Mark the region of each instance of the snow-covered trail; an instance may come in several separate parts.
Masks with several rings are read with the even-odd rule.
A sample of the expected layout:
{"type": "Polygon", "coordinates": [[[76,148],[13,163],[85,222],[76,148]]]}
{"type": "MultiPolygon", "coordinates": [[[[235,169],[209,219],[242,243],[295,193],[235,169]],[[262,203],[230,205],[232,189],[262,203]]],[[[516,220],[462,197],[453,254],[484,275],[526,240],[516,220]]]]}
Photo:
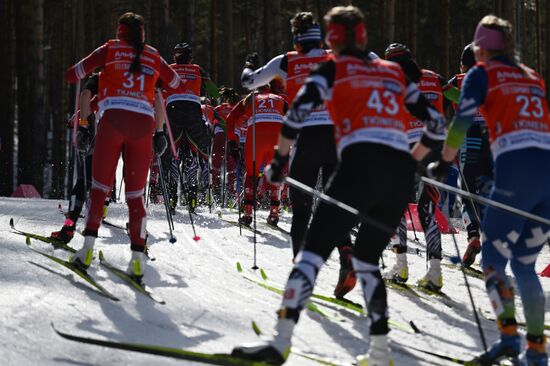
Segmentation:
{"type": "MultiPolygon", "coordinates": [[[[11,232],[8,223],[12,216],[18,229],[47,235],[61,227],[64,217],[57,212],[58,201],[0,198],[0,310],[0,359],[4,365],[114,365],[156,365],[197,364],[191,362],[79,344],[59,338],[50,327],[51,320],[61,329],[81,335],[130,342],[155,344],[207,352],[229,352],[234,345],[258,340],[249,325],[254,319],[266,333],[271,333],[280,301],[280,296],[242,278],[235,268],[238,260],[252,276],[260,276],[250,269],[253,263],[252,233],[246,230],[239,236],[239,228],[224,222],[204,208],[194,217],[200,241],[193,241],[187,213],[181,210],[175,217],[177,243],[170,245],[163,206],[149,206],[150,249],[156,260],[147,267],[145,282],[166,301],[166,305],[157,304],[132,290],[95,261],[89,272],[106,288],[120,298],[121,302],[113,302],[90,290],[85,282],[62,267],[26,248],[24,238],[11,232]]],[[[461,272],[444,266],[444,290],[455,302],[451,308],[439,300],[413,298],[389,289],[391,318],[404,324],[411,320],[423,331],[423,335],[411,334],[398,330],[389,332],[392,339],[421,348],[466,358],[482,350],[461,272]]],[[[366,319],[339,312],[346,321],[336,322],[305,310],[295,333],[294,345],[303,350],[347,362],[367,349],[368,344],[366,319]]],[[[291,268],[291,251],[284,235],[259,223],[258,228],[266,234],[258,236],[258,264],[274,282],[284,283],[291,268]]],[[[125,268],[130,256],[128,236],[119,230],[102,226],[96,248],[103,250],[108,260],[121,268],[125,268]]],[[[336,282],[339,266],[336,251],[319,275],[315,292],[330,295],[336,282]]],[[[445,363],[417,352],[401,350],[395,346],[395,365],[428,365],[445,363]]],[[[492,316],[482,280],[469,277],[477,307],[485,314],[492,316]]],[[[425,256],[409,255],[411,284],[425,273],[425,256]]],[[[126,205],[113,203],[110,207],[109,220],[124,225],[127,217],[126,205]]],[[[488,341],[492,342],[497,336],[494,323],[483,318],[483,325],[488,341]]],[[[450,235],[443,235],[444,250],[447,255],[456,255],[450,235]]],[[[537,265],[539,271],[550,262],[550,252],[545,247],[537,265]]],[[[287,365],[312,365],[317,363],[292,355],[287,365]]],[[[356,288],[346,297],[356,302],[362,302],[360,289],[356,288]]],[[[465,232],[456,235],[462,251],[466,244],[465,232]]],[[[289,230],[290,215],[282,216],[281,226],[289,230]]],[[[387,250],[385,257],[385,265],[393,265],[393,254],[387,250]]],[[[34,246],[52,252],[48,244],[33,241],[34,246]]],[[[84,240],[78,235],[71,244],[78,248],[84,240]]],[[[547,323],[550,323],[550,301],[546,301],[547,323]]],[[[550,279],[543,277],[543,287],[550,290],[550,279]]],[[[423,250],[423,238],[420,234],[418,248],[423,250]]],[[[66,258],[66,252],[56,251],[55,255],[66,258]]],[[[259,220],[265,220],[266,212],[259,212],[259,220]]],[[[236,220],[236,214],[227,214],[228,219],[236,220]]]]}

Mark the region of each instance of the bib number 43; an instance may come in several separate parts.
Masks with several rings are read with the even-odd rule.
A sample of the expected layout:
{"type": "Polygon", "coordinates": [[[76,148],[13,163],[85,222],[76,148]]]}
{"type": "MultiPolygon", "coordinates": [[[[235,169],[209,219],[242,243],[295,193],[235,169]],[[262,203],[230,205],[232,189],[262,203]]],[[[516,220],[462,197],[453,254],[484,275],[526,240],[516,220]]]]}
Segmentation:
{"type": "Polygon", "coordinates": [[[396,115],[399,111],[399,106],[395,98],[395,94],[387,90],[381,92],[375,89],[371,93],[367,102],[367,107],[376,110],[377,114],[381,114],[383,111],[389,115],[396,115]]]}

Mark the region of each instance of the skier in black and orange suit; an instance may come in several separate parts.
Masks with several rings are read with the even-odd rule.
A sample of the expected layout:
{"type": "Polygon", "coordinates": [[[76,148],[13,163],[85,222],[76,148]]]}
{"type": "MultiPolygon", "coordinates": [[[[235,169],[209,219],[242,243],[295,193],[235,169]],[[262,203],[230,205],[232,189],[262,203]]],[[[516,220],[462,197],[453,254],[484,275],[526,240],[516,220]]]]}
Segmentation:
{"type": "MultiPolygon", "coordinates": [[[[298,12],[291,21],[295,50],[276,56],[263,67],[258,68],[258,56],[253,54],[248,56],[241,78],[243,87],[251,89],[267,84],[273,79],[278,77],[286,81],[287,102],[292,103],[311,70],[315,65],[328,59],[331,51],[324,50],[320,27],[310,12],[298,12]]],[[[289,168],[291,177],[309,186],[315,186],[321,172],[323,188],[332,174],[337,164],[337,157],[334,136],[334,125],[325,107],[321,104],[308,116],[301,127],[301,131],[293,150],[293,154],[289,168]]],[[[313,201],[311,197],[296,189],[290,188],[290,195],[293,214],[292,218],[291,237],[294,258],[302,247],[304,243],[312,212],[313,201]]],[[[356,280],[351,263],[352,250],[350,235],[345,235],[338,247],[341,266],[339,280],[334,292],[336,297],[342,297],[355,287],[356,280]]]]}

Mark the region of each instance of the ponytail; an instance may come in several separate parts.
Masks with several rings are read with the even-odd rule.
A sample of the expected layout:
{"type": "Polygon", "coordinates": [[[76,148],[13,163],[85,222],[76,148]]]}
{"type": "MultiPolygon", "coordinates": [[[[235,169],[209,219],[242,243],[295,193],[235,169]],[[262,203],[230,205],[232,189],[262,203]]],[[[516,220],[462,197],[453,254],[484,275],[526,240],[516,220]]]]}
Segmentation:
{"type": "Polygon", "coordinates": [[[144,40],[144,20],[142,16],[131,12],[127,12],[120,17],[119,24],[118,36],[130,44],[134,49],[136,54],[133,60],[129,70],[132,73],[142,73],[140,57],[145,45],[144,40]]]}

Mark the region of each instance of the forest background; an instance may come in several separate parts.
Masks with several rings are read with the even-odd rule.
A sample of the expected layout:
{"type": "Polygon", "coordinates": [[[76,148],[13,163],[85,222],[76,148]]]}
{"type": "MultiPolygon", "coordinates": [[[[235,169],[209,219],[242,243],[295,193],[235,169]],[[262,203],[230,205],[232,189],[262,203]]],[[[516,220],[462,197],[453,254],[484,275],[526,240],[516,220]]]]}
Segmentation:
{"type": "Polygon", "coordinates": [[[381,55],[388,43],[401,42],[410,47],[421,67],[431,69],[448,78],[459,72],[460,55],[464,46],[471,41],[476,24],[484,15],[492,13],[510,20],[514,25],[515,35],[523,62],[539,71],[546,80],[550,80],[550,36],[546,30],[550,24],[550,1],[530,0],[367,0],[341,1],[319,0],[35,0],[0,0],[0,152],[0,195],[10,195],[18,184],[31,184],[46,198],[65,198],[72,187],[70,155],[70,135],[66,123],[73,111],[75,87],[64,82],[63,73],[71,65],[114,36],[118,17],[126,11],[138,12],[146,19],[146,42],[157,48],[168,62],[172,62],[172,48],[178,42],[189,42],[192,46],[196,62],[207,70],[216,84],[234,87],[243,92],[239,82],[240,72],[247,53],[258,51],[262,64],[274,56],[292,49],[292,37],[288,20],[298,11],[312,11],[319,20],[333,5],[354,4],[365,13],[369,39],[369,49],[381,55]]]}

